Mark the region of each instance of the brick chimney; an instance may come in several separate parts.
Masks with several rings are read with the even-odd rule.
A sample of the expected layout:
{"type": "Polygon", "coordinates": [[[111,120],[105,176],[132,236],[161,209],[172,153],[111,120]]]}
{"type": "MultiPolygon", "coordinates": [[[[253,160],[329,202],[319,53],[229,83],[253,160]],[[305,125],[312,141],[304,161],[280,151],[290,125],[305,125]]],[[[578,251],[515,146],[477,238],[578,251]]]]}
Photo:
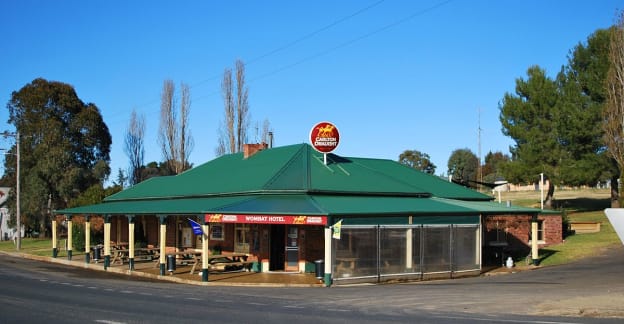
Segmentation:
{"type": "Polygon", "coordinates": [[[245,144],[243,145],[243,149],[244,159],[246,159],[251,156],[260,151],[268,148],[268,144],[266,143],[258,143],[256,144],[245,144]]]}

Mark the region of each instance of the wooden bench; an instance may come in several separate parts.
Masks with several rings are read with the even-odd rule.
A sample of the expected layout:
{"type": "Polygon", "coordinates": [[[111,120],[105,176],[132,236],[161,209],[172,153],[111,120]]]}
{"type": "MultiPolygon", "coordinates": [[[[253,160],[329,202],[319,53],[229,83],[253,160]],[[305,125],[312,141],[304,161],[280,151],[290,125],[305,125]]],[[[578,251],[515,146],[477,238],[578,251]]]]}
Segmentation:
{"type": "Polygon", "coordinates": [[[160,249],[158,248],[139,248],[135,249],[135,261],[151,261],[158,260],[160,255],[160,249]]]}
{"type": "Polygon", "coordinates": [[[594,233],[600,232],[601,227],[601,223],[599,222],[570,222],[569,227],[570,225],[570,230],[574,232],[575,234],[594,233]]]}
{"type": "MultiPolygon", "coordinates": [[[[248,255],[243,253],[235,253],[231,254],[208,255],[208,259],[209,267],[208,271],[225,271],[246,270],[250,270],[253,263],[252,261],[247,261],[248,255]]],[[[198,264],[201,264],[202,260],[201,258],[201,254],[195,256],[195,259],[191,269],[191,274],[193,274],[198,264]]]]}
{"type": "Polygon", "coordinates": [[[231,262],[217,262],[210,264],[209,270],[226,272],[224,271],[233,271],[242,270],[249,271],[254,263],[251,261],[233,261],[231,262]]]}
{"type": "MultiPolygon", "coordinates": [[[[159,256],[159,248],[138,248],[134,250],[135,252],[134,261],[149,261],[158,260],[159,256]]],[[[129,249],[121,248],[111,248],[111,254],[112,258],[111,265],[117,262],[122,265],[129,260],[129,249]]]]}
{"type": "Polygon", "coordinates": [[[112,256],[111,265],[114,265],[117,261],[122,266],[124,262],[128,260],[128,254],[129,250],[127,249],[120,249],[114,248],[116,249],[111,248],[111,254],[112,256]]]}

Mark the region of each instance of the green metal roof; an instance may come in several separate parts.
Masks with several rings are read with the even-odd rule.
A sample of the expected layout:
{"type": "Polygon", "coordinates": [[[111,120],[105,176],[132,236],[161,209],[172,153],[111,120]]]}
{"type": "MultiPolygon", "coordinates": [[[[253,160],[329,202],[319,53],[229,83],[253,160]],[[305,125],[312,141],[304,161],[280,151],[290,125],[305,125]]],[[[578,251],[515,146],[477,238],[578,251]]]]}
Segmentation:
{"type": "Polygon", "coordinates": [[[533,209],[504,207],[499,204],[489,202],[491,197],[405,166],[391,160],[341,157],[330,153],[327,158],[328,164],[324,163],[322,154],[317,152],[308,144],[299,144],[263,150],[245,159],[242,153],[225,155],[176,176],[155,177],[108,197],[100,204],[54,211],[58,214],[193,214],[216,213],[314,215],[346,215],[350,214],[371,215],[412,214],[416,215],[471,214],[486,212],[522,213],[533,212],[533,209]]]}
{"type": "Polygon", "coordinates": [[[56,212],[63,214],[130,214],[134,215],[145,214],[208,214],[212,213],[233,214],[306,215],[333,216],[355,215],[370,216],[397,215],[466,215],[489,214],[524,214],[542,212],[538,209],[526,208],[513,206],[509,207],[494,202],[470,201],[462,201],[440,198],[399,197],[381,196],[374,197],[366,196],[308,195],[293,194],[287,195],[267,195],[257,194],[225,197],[141,200],[107,202],[95,205],[79,207],[63,210],[56,212]]]}
{"type": "Polygon", "coordinates": [[[497,215],[504,214],[510,214],[545,213],[546,211],[534,208],[530,208],[503,204],[491,201],[465,201],[433,197],[430,199],[443,203],[459,207],[464,207],[470,209],[475,212],[486,215],[491,214],[497,215]]]}
{"type": "Polygon", "coordinates": [[[105,202],[100,204],[71,208],[55,212],[58,214],[127,214],[131,215],[148,214],[201,214],[211,212],[222,206],[234,204],[243,201],[248,198],[240,196],[236,197],[197,198],[171,199],[137,200],[129,201],[119,201],[105,202]]]}
{"type": "Polygon", "coordinates": [[[242,153],[225,155],[176,176],[152,178],[123,191],[108,197],[104,200],[109,201],[156,198],[193,197],[258,193],[345,193],[352,194],[408,196],[433,196],[456,199],[475,200],[491,200],[491,197],[418,171],[390,160],[339,157],[332,154],[328,155],[328,165],[323,164],[323,154],[316,152],[309,144],[299,144],[263,150],[245,159],[242,153]]]}

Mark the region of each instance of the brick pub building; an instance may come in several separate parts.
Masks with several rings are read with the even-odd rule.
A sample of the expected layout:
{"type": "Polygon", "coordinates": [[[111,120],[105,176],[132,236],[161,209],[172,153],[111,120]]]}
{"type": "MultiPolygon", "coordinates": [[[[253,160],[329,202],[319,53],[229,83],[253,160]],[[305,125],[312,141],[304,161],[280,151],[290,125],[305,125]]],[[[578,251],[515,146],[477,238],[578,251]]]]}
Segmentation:
{"type": "MultiPolygon", "coordinates": [[[[537,260],[537,247],[561,242],[561,216],[557,214],[544,214],[538,209],[509,206],[493,202],[491,197],[389,160],[351,157],[319,153],[306,143],[268,149],[266,144],[245,145],[244,152],[222,156],[178,175],[152,178],[107,198],[100,204],[55,211],[58,217],[65,216],[70,222],[103,220],[104,256],[110,258],[109,241],[128,242],[130,250],[143,246],[160,247],[160,273],[165,274],[165,254],[188,249],[197,249],[204,256],[217,253],[246,253],[254,271],[316,272],[321,266],[325,285],[359,282],[377,282],[389,280],[417,280],[442,277],[446,278],[480,274],[485,262],[498,262],[506,255],[520,256],[533,250],[532,258],[537,260]],[[188,219],[200,223],[203,233],[195,236],[188,219]]],[[[204,257],[201,267],[204,281],[208,281],[209,269],[208,258],[204,257]]],[[[71,237],[68,237],[68,255],[71,259],[71,237]]],[[[89,251],[91,243],[87,236],[85,251],[89,251]]]]}

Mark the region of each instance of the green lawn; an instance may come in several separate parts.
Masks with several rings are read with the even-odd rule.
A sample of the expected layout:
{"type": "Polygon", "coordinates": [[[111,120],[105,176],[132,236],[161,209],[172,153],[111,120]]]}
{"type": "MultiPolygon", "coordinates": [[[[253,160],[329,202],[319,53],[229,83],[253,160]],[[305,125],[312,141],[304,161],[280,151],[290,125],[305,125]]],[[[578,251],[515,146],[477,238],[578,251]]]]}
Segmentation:
{"type": "MultiPolygon", "coordinates": [[[[621,242],[604,213],[604,209],[610,207],[609,190],[585,189],[581,190],[555,190],[554,201],[555,208],[564,212],[569,222],[601,222],[601,230],[597,233],[575,234],[565,237],[563,243],[540,249],[541,266],[564,264],[590,256],[597,255],[610,248],[621,246],[621,242]]],[[[540,193],[535,191],[509,192],[503,193],[503,200],[509,200],[515,205],[540,208],[540,193]]]]}
{"type": "MultiPolygon", "coordinates": [[[[30,254],[42,256],[52,256],[52,240],[50,239],[22,238],[21,244],[21,248],[20,252],[30,254]]],[[[0,241],[0,251],[6,251],[15,252],[16,248],[13,241],[0,241]]],[[[65,242],[61,240],[58,245],[59,249],[58,253],[58,257],[62,257],[67,256],[64,246],[65,242]]],[[[83,255],[85,251],[78,251],[74,250],[72,253],[73,256],[78,255],[83,255]]]]}

